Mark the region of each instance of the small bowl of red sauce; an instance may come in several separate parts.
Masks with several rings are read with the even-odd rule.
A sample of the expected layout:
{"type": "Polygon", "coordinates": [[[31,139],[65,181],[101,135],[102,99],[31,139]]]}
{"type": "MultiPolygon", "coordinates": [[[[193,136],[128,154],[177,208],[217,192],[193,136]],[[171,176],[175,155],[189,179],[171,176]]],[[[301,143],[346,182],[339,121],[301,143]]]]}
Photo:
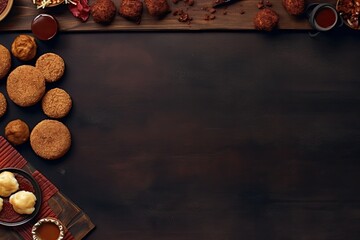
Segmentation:
{"type": "Polygon", "coordinates": [[[36,223],[34,225],[32,229],[32,232],[33,240],[62,240],[64,239],[64,235],[65,229],[61,222],[57,219],[48,217],[50,218],[45,218],[41,219],[36,223]]]}
{"type": "Polygon", "coordinates": [[[316,4],[318,3],[309,4],[309,5],[307,9],[307,13],[309,18],[310,25],[315,29],[318,31],[322,31],[322,32],[331,30],[337,26],[341,26],[342,22],[339,18],[338,14],[335,8],[332,4],[326,3],[316,4]]]}
{"type": "Polygon", "coordinates": [[[58,23],[56,19],[52,16],[48,14],[38,14],[33,20],[31,24],[31,29],[35,37],[40,40],[49,40],[53,38],[57,34],[58,30],[58,23]]]}
{"type": "Polygon", "coordinates": [[[2,21],[9,13],[11,9],[13,4],[13,0],[0,0],[0,21],[2,21]]]}

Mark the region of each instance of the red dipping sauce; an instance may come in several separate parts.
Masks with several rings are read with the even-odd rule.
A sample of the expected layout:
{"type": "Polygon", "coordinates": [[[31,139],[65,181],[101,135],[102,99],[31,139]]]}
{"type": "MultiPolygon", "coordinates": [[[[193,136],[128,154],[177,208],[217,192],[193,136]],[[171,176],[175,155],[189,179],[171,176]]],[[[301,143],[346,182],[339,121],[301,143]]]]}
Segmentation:
{"type": "Polygon", "coordinates": [[[31,27],[32,31],[36,38],[40,40],[49,40],[53,38],[56,34],[58,30],[58,24],[55,18],[52,16],[48,14],[38,14],[40,15],[36,16],[32,22],[31,27]]]}
{"type": "Polygon", "coordinates": [[[315,16],[315,20],[318,26],[319,26],[326,29],[334,26],[337,20],[337,18],[336,14],[333,9],[326,7],[322,7],[324,8],[319,9],[315,16]]]}

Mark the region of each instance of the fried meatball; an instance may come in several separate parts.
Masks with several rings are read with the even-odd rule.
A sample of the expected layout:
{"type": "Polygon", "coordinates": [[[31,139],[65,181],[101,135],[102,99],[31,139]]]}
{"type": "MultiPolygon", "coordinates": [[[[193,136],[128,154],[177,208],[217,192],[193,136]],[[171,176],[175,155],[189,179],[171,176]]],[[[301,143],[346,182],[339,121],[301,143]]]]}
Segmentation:
{"type": "Polygon", "coordinates": [[[119,10],[119,14],[123,17],[131,21],[133,21],[137,23],[140,23],[143,10],[143,4],[141,0],[122,0],[120,4],[119,10]]]}
{"type": "Polygon", "coordinates": [[[14,145],[19,145],[24,143],[29,139],[30,131],[28,125],[23,121],[19,119],[17,119],[8,123],[5,128],[5,136],[9,142],[10,142],[14,145]]]}
{"type": "Polygon", "coordinates": [[[273,10],[268,8],[264,8],[266,9],[259,10],[255,16],[254,21],[255,29],[260,30],[268,31],[272,31],[277,25],[279,21],[279,15],[273,10]]]}
{"type": "Polygon", "coordinates": [[[144,0],[146,6],[150,15],[153,16],[158,17],[162,17],[169,13],[171,11],[168,3],[167,0],[144,0]]]}
{"type": "Polygon", "coordinates": [[[303,0],[283,0],[282,2],[285,9],[289,14],[296,16],[298,16],[304,13],[305,9],[305,1],[303,0]]]}
{"type": "Polygon", "coordinates": [[[35,57],[37,50],[37,45],[34,38],[32,36],[26,35],[20,35],[15,38],[15,39],[12,44],[11,49],[12,54],[17,58],[23,61],[27,61],[31,60],[35,57]]]}
{"type": "Polygon", "coordinates": [[[91,14],[93,18],[96,23],[105,24],[109,24],[114,20],[116,13],[116,7],[113,1],[109,0],[97,0],[91,7],[91,14]]]}

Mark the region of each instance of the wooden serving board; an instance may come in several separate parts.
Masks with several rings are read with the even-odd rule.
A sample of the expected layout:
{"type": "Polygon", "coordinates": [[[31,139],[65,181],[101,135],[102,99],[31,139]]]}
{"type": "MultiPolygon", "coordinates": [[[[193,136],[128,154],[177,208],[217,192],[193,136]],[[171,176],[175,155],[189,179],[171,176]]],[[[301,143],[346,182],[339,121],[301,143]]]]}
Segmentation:
{"type": "MultiPolygon", "coordinates": [[[[74,239],[78,240],[82,239],[95,228],[95,226],[87,215],[75,204],[71,200],[66,197],[59,191],[46,201],[48,205],[52,211],[57,217],[65,226],[74,238],[74,239]]],[[[10,159],[12,162],[16,159],[22,159],[22,157],[8,144],[4,138],[0,136],[0,144],[1,146],[0,151],[3,155],[1,161],[7,161],[10,159]]],[[[23,240],[23,237],[18,233],[13,228],[9,227],[0,226],[0,240],[23,240]]],[[[29,173],[34,173],[36,170],[27,162],[26,164],[22,169],[29,173]]]]}
{"type": "MultiPolygon", "coordinates": [[[[39,13],[49,13],[55,16],[59,22],[61,31],[128,31],[165,30],[169,31],[176,30],[254,30],[253,19],[258,10],[257,6],[258,0],[240,0],[234,3],[229,6],[217,9],[214,20],[205,20],[205,15],[210,13],[203,9],[211,7],[212,0],[195,0],[195,4],[189,8],[182,0],[175,5],[171,0],[168,0],[173,12],[178,9],[185,10],[193,19],[190,24],[179,22],[177,17],[171,13],[161,20],[154,18],[148,14],[146,8],[144,10],[141,23],[137,24],[127,21],[118,14],[112,24],[105,26],[95,23],[91,17],[85,23],[72,16],[66,5],[61,5],[56,7],[37,10],[30,0],[14,0],[14,5],[10,13],[0,24],[0,31],[29,31],[32,19],[39,13]]],[[[298,30],[306,30],[311,28],[305,16],[297,17],[290,16],[284,9],[281,0],[272,0],[272,8],[280,15],[279,29],[298,30]]],[[[117,7],[119,6],[120,0],[114,0],[117,7]]],[[[330,0],[331,4],[336,2],[334,0],[330,0]]],[[[95,0],[90,0],[91,5],[95,0]]],[[[317,1],[320,2],[330,2],[328,1],[317,1]]]]}

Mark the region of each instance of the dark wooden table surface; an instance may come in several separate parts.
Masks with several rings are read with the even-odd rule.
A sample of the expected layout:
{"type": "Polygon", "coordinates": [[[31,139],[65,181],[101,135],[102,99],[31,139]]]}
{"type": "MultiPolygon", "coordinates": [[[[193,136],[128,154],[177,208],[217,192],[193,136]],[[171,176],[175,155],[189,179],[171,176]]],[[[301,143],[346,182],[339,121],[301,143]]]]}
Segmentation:
{"type": "MultiPolygon", "coordinates": [[[[138,33],[134,32],[102,33],[61,33],[54,41],[39,43],[39,53],[53,51],[63,56],[67,65],[65,76],[60,82],[49,87],[61,86],[72,95],[74,106],[69,117],[64,120],[72,132],[73,144],[70,152],[60,161],[48,162],[36,157],[28,143],[17,148],[29,162],[46,176],[90,216],[97,227],[86,239],[156,240],[160,239],[189,240],[355,240],[360,239],[360,76],[360,33],[352,31],[338,31],[330,34],[321,34],[316,38],[310,38],[307,32],[279,32],[272,34],[249,32],[138,33]]],[[[1,134],[6,123],[15,118],[22,118],[32,127],[44,117],[39,106],[21,109],[10,102],[8,114],[0,120],[1,134]]],[[[18,33],[2,33],[0,43],[8,47],[18,33]]],[[[0,91],[5,92],[5,80],[1,80],[0,91]]]]}

